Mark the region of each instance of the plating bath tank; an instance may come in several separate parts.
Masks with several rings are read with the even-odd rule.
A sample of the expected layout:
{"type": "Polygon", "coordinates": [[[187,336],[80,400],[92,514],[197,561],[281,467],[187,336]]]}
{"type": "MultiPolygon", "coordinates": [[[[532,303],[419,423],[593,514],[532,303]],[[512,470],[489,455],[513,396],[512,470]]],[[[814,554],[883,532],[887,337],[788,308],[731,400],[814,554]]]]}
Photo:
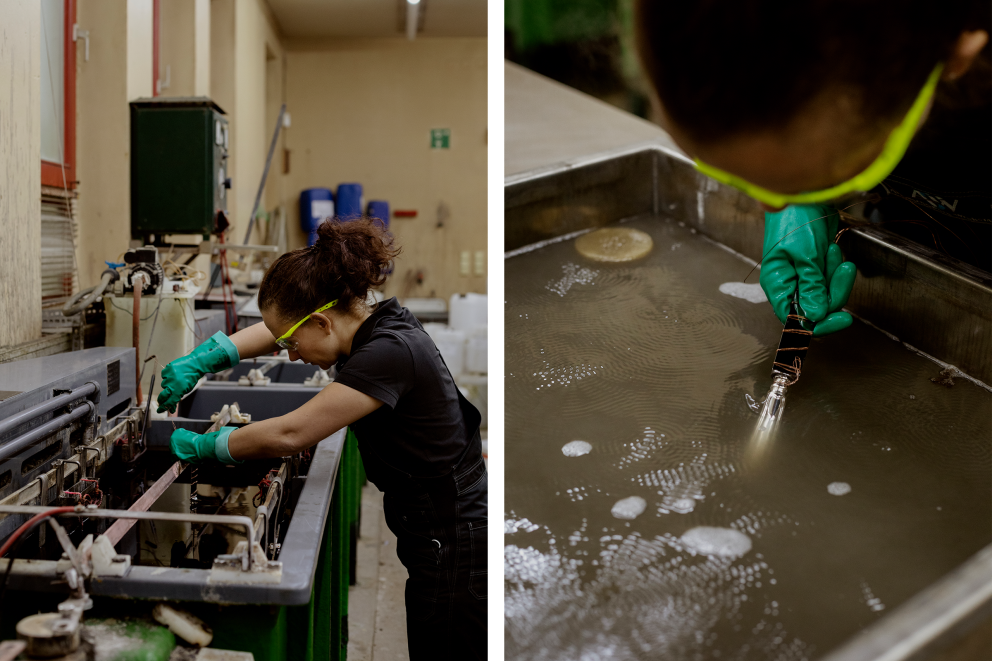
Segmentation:
{"type": "MultiPolygon", "coordinates": [[[[745,199],[700,179],[676,158],[654,151],[617,156],[580,168],[516,179],[507,187],[506,336],[506,653],[512,659],[844,659],[911,658],[956,646],[961,654],[987,654],[992,565],[992,392],[980,382],[951,370],[861,320],[842,333],[813,340],[799,383],[790,388],[784,417],[774,435],[754,436],[756,417],[744,396],[765,394],[782,329],[761,292],[753,262],[710,236],[759,258],[762,218],[745,199]],[[588,260],[575,249],[575,235],[605,224],[644,231],[654,241],[651,253],[637,261],[611,264],[588,260]]],[[[961,365],[982,358],[955,338],[969,333],[946,320],[958,305],[979,319],[990,290],[980,275],[929,262],[944,272],[912,283],[914,269],[925,271],[927,261],[870,230],[852,230],[843,246],[861,270],[850,307],[870,320],[873,308],[891,324],[885,330],[906,335],[898,316],[919,302],[891,300],[904,286],[944,308],[944,342],[926,348],[961,365]],[[911,268],[891,269],[900,259],[912,261],[911,268]],[[966,292],[949,302],[948,291],[966,292]]]]}
{"type": "Polygon", "coordinates": [[[202,433],[225,424],[246,424],[235,405],[258,421],[297,409],[319,392],[320,386],[214,383],[192,392],[182,403],[180,417],[146,421],[147,408],[135,407],[134,349],[100,348],[0,365],[0,546],[28,517],[58,506],[73,512],[59,512],[65,535],[46,534],[46,526],[26,531],[0,560],[0,575],[10,570],[0,584],[0,638],[13,637],[14,624],[38,612],[63,612],[73,570],[91,603],[82,623],[124,617],[149,619],[154,605],[163,600],[179,604],[214,628],[216,647],[254,652],[256,658],[343,658],[347,642],[347,593],[354,576],[361,473],[355,437],[343,429],[298,455],[225,467],[213,461],[194,466],[177,461],[168,450],[170,435],[178,426],[202,433]],[[66,543],[75,548],[70,558],[66,543]]]}

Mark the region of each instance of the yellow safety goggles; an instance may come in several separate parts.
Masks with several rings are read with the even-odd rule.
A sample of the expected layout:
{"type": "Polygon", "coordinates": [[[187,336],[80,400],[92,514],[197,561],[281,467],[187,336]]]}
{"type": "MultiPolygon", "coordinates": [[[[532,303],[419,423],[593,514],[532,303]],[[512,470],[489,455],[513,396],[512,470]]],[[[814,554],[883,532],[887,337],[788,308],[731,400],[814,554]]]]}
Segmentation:
{"type": "Polygon", "coordinates": [[[694,159],[698,171],[724,184],[734,187],[756,200],[774,207],[783,207],[789,204],[806,204],[827,202],[856,191],[868,191],[882,182],[895,168],[904,156],[928,105],[933,96],[944,64],[937,64],[904,119],[890,134],[880,155],[864,171],[847,181],[823,190],[793,194],[781,194],[763,188],[734,175],[694,159]]]}
{"type": "Polygon", "coordinates": [[[295,324],[284,334],[274,341],[280,348],[288,350],[296,350],[298,346],[298,340],[291,337],[294,332],[314,314],[321,312],[330,308],[338,303],[337,298],[329,303],[312,312],[295,324]]]}

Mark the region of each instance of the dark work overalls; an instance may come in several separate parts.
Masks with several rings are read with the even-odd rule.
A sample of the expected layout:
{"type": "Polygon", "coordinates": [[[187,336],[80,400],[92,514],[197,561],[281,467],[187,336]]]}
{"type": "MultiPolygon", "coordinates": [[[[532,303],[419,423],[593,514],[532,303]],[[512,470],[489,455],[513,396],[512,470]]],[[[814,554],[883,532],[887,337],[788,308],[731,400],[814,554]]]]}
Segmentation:
{"type": "Polygon", "coordinates": [[[397,537],[397,555],[409,573],[405,594],[408,639],[411,661],[450,659],[485,659],[487,647],[486,620],[487,588],[487,472],[481,450],[480,413],[458,393],[459,404],[468,429],[475,431],[453,470],[440,477],[416,477],[380,457],[371,441],[363,442],[359,433],[358,442],[367,477],[384,493],[384,511],[387,525],[397,537]]]}

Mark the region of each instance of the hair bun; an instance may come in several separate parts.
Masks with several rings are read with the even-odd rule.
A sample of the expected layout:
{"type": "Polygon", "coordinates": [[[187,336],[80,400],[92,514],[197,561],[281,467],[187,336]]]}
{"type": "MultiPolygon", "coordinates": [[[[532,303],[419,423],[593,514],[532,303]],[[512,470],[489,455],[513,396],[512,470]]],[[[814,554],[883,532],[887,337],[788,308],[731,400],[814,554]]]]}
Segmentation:
{"type": "Polygon", "coordinates": [[[365,300],[370,289],[381,286],[387,280],[384,272],[401,250],[394,247],[392,237],[385,230],[384,223],[379,219],[364,216],[348,220],[330,219],[323,221],[316,229],[317,238],[312,246],[288,252],[277,259],[266,274],[259,289],[259,305],[263,310],[275,304],[284,316],[302,316],[336,298],[342,310],[349,308],[355,299],[365,300]]]}

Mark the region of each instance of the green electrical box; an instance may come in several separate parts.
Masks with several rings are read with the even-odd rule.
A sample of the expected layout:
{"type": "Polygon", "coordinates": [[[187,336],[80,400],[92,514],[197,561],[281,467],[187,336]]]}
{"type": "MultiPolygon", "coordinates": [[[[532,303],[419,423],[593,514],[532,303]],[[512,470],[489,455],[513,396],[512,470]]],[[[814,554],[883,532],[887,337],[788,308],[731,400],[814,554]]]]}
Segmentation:
{"type": "Polygon", "coordinates": [[[164,234],[200,234],[206,239],[214,231],[219,214],[226,214],[226,198],[230,183],[228,175],[229,126],[223,110],[210,99],[203,97],[140,99],[130,103],[131,159],[131,239],[140,239],[148,243],[164,243],[164,234]]]}

